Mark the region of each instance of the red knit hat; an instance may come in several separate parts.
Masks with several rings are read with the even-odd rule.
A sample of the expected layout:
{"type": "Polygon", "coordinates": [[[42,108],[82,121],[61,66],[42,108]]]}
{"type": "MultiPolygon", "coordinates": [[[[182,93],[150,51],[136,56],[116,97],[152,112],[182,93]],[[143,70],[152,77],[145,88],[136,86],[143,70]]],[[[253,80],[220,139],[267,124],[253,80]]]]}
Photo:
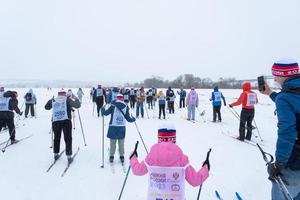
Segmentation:
{"type": "Polygon", "coordinates": [[[293,60],[289,59],[283,59],[274,63],[272,67],[272,74],[273,76],[286,77],[300,73],[299,72],[299,67],[297,62],[293,60]]]}
{"type": "Polygon", "coordinates": [[[122,94],[118,94],[116,98],[117,98],[117,100],[123,101],[124,100],[124,96],[122,94]]]}
{"type": "Polygon", "coordinates": [[[162,125],[161,125],[158,131],[158,143],[163,142],[171,142],[176,143],[176,130],[173,124],[164,124],[162,125]]]}

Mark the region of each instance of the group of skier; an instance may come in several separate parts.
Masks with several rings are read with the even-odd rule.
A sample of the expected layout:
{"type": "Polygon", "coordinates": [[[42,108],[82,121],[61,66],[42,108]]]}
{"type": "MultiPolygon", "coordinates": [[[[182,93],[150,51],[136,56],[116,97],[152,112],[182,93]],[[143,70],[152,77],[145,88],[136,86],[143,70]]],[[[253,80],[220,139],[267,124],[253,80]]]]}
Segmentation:
{"type": "MultiPolygon", "coordinates": [[[[276,149],[276,158],[275,162],[268,163],[268,172],[273,185],[272,192],[272,200],[278,200],[287,199],[285,195],[289,195],[296,200],[300,200],[300,134],[300,103],[300,81],[299,68],[296,62],[284,60],[275,63],[272,67],[272,72],[275,81],[282,86],[282,90],[279,94],[272,91],[266,82],[264,85],[264,89],[260,91],[262,94],[269,95],[276,105],[278,120],[278,137],[276,149]],[[284,183],[279,182],[280,178],[284,179],[284,183]],[[287,190],[282,189],[284,186],[287,190]]],[[[203,183],[208,177],[210,168],[209,157],[204,161],[201,169],[197,171],[190,165],[187,157],[176,143],[176,130],[173,125],[165,124],[158,130],[158,143],[153,145],[144,161],[139,162],[136,147],[130,157],[130,164],[135,175],[144,175],[149,172],[148,199],[167,199],[171,198],[181,200],[185,199],[184,184],[185,179],[193,186],[197,186],[203,183]]],[[[157,91],[154,87],[147,90],[143,87],[139,89],[111,88],[104,88],[99,84],[97,89],[93,88],[90,93],[91,98],[96,105],[98,117],[111,115],[107,135],[110,141],[109,162],[113,163],[117,144],[118,143],[119,158],[123,164],[125,160],[125,151],[124,144],[126,132],[126,122],[136,123],[136,118],[144,117],[144,108],[146,103],[146,109],[153,109],[157,101],[159,106],[159,119],[166,118],[166,104],[170,114],[175,113],[174,105],[176,101],[176,94],[170,86],[165,93],[161,90],[157,91]],[[130,109],[136,109],[134,118],[130,113],[130,109]]],[[[60,139],[63,131],[66,148],[66,153],[69,165],[73,161],[72,138],[72,111],[81,107],[83,92],[80,87],[76,97],[71,90],[67,92],[63,90],[59,91],[56,97],[51,98],[45,105],[46,110],[52,110],[51,122],[54,135],[54,145],[53,149],[55,162],[60,156],[60,139]]],[[[257,94],[251,90],[251,82],[245,82],[242,87],[243,91],[238,99],[230,104],[228,110],[236,106],[243,105],[240,115],[236,114],[240,121],[238,140],[251,140],[255,106],[258,102],[257,94]]],[[[23,113],[18,106],[17,91],[4,91],[4,87],[0,87],[0,131],[7,126],[9,131],[11,144],[17,143],[14,110],[20,117],[23,113]]],[[[182,87],[177,93],[179,97],[179,108],[188,108],[187,120],[195,120],[195,114],[199,104],[199,96],[195,88],[191,87],[188,93],[182,87]]],[[[213,117],[212,122],[222,122],[221,110],[222,102],[226,107],[226,101],[224,96],[219,90],[218,86],[215,86],[209,100],[212,101],[213,111],[213,117]]],[[[35,106],[38,99],[31,88],[25,95],[25,118],[27,118],[30,110],[31,117],[36,116],[35,106]]]]}

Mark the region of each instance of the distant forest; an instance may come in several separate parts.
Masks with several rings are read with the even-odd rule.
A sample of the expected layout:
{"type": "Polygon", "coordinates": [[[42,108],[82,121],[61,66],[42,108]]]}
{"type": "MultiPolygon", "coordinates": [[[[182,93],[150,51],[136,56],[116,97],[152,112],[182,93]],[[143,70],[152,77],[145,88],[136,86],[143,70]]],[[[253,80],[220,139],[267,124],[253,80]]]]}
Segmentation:
{"type": "Polygon", "coordinates": [[[192,87],[199,88],[213,88],[214,86],[218,86],[219,88],[228,89],[240,89],[243,82],[244,81],[237,80],[234,78],[220,78],[216,81],[213,81],[209,78],[203,78],[197,77],[192,74],[186,74],[178,76],[174,81],[165,80],[161,77],[157,76],[153,76],[150,78],[148,78],[143,81],[139,83],[133,83],[135,84],[127,83],[126,82],[125,87],[139,87],[143,86],[146,88],[152,87],[153,86],[157,88],[166,88],[170,86],[173,88],[179,88],[184,87],[182,88],[188,89],[192,87]]]}
{"type": "Polygon", "coordinates": [[[31,88],[29,87],[38,88],[45,88],[47,87],[58,88],[62,87],[63,88],[67,87],[72,88],[77,88],[79,87],[84,88],[88,88],[95,87],[99,84],[101,84],[105,87],[112,87],[116,86],[121,87],[131,87],[138,88],[142,86],[146,88],[149,88],[153,86],[157,88],[166,88],[170,86],[173,88],[179,88],[184,87],[182,88],[188,89],[192,87],[199,88],[208,88],[206,89],[212,88],[216,86],[223,89],[240,89],[243,81],[232,78],[220,78],[216,81],[213,81],[209,78],[203,78],[197,77],[192,74],[185,74],[179,76],[174,80],[170,81],[168,80],[164,80],[164,78],[159,76],[153,76],[142,81],[138,83],[129,83],[123,84],[119,83],[107,82],[102,82],[101,80],[97,81],[79,81],[75,80],[73,81],[55,80],[51,81],[33,80],[11,81],[0,81],[0,86],[12,88],[31,88]]]}

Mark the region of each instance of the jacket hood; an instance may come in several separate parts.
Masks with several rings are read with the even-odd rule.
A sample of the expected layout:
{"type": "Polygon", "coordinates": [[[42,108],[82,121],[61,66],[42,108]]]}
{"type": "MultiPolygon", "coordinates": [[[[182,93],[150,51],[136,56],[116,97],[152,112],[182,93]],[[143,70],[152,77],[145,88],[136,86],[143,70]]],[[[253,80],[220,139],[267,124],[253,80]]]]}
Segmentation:
{"type": "Polygon", "coordinates": [[[250,91],[251,90],[251,86],[250,82],[245,82],[242,86],[243,91],[250,91]]]}
{"type": "Polygon", "coordinates": [[[33,94],[33,90],[31,88],[28,93],[29,93],[33,94]]]}
{"type": "Polygon", "coordinates": [[[148,165],[157,166],[165,166],[169,167],[174,166],[185,166],[188,162],[188,157],[184,155],[182,151],[176,144],[168,142],[162,142],[157,144],[153,145],[149,153],[146,158],[146,161],[148,165]]]}

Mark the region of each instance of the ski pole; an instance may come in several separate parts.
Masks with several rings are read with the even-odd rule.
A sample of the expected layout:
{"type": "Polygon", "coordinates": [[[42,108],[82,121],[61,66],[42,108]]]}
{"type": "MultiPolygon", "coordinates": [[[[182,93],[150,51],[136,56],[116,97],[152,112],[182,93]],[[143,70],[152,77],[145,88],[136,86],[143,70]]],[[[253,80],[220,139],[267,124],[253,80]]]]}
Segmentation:
{"type": "MultiPolygon", "coordinates": [[[[144,147],[147,154],[148,154],[148,151],[142,136],[137,125],[136,121],[134,122],[139,135],[144,147]]],[[[131,114],[131,116],[132,116],[132,115],[131,114]]]]}
{"type": "Polygon", "coordinates": [[[92,114],[94,117],[95,104],[95,102],[93,102],[93,110],[92,114]]]}
{"type": "MultiPolygon", "coordinates": [[[[122,188],[118,198],[118,200],[120,200],[122,196],[125,185],[127,181],[128,177],[131,167],[131,165],[129,165],[126,175],[125,180],[124,180],[122,188]]],[[[136,153],[138,146],[139,142],[137,141],[135,145],[134,153],[135,151],[136,153]]]]}
{"type": "Polygon", "coordinates": [[[73,130],[77,129],[75,127],[76,122],[75,124],[75,112],[73,111],[74,112],[72,116],[73,122],[73,130]]]}
{"type": "MultiPolygon", "coordinates": [[[[199,200],[202,189],[203,184],[201,184],[199,188],[198,197],[197,195],[197,200],[199,200]]],[[[206,160],[209,160],[210,155],[212,148],[211,150],[211,147],[207,153],[206,160]]]]}
{"type": "Polygon", "coordinates": [[[80,114],[79,109],[77,109],[78,113],[78,115],[80,123],[82,134],[84,142],[84,145],[87,146],[86,142],[83,128],[80,114]]]}
{"type": "Polygon", "coordinates": [[[277,176],[275,180],[276,182],[279,186],[280,187],[283,194],[286,200],[293,200],[293,198],[289,192],[281,177],[279,176],[277,176]]]}
{"type": "Polygon", "coordinates": [[[37,115],[36,104],[34,104],[34,115],[36,119],[37,117],[37,115]]]}
{"type": "Polygon", "coordinates": [[[149,116],[147,106],[145,102],[144,103],[144,104],[146,112],[148,119],[150,119],[149,116]]]}
{"type": "Polygon", "coordinates": [[[54,132],[52,128],[52,126],[50,130],[51,132],[51,144],[50,148],[54,148],[54,132]]]}
{"type": "MultiPolygon", "coordinates": [[[[5,153],[6,149],[9,145],[9,143],[10,139],[11,141],[10,136],[6,143],[4,147],[4,148],[1,149],[2,153],[5,153]]],[[[15,131],[15,126],[12,132],[13,134],[15,131]]]]}
{"type": "MultiPolygon", "coordinates": [[[[290,194],[285,184],[280,176],[279,175],[275,177],[275,181],[278,185],[280,189],[286,200],[293,200],[293,199],[290,194]]],[[[274,157],[270,154],[264,151],[263,150],[258,143],[257,145],[259,149],[262,154],[263,158],[266,163],[266,165],[267,165],[271,164],[274,160],[274,157]],[[268,155],[270,159],[267,158],[268,155]]]]}
{"type": "Polygon", "coordinates": [[[101,168],[104,168],[104,122],[105,124],[104,116],[102,116],[102,163],[101,168]]]}
{"type": "MultiPolygon", "coordinates": [[[[226,106],[231,113],[239,120],[240,120],[240,117],[238,113],[234,112],[233,113],[233,108],[231,108],[227,106],[226,106]]],[[[235,111],[235,110],[234,109],[234,111],[235,111]]]]}
{"type": "Polygon", "coordinates": [[[263,141],[262,136],[261,138],[260,132],[256,123],[255,119],[253,119],[253,121],[255,125],[256,129],[261,141],[263,141]]]}

